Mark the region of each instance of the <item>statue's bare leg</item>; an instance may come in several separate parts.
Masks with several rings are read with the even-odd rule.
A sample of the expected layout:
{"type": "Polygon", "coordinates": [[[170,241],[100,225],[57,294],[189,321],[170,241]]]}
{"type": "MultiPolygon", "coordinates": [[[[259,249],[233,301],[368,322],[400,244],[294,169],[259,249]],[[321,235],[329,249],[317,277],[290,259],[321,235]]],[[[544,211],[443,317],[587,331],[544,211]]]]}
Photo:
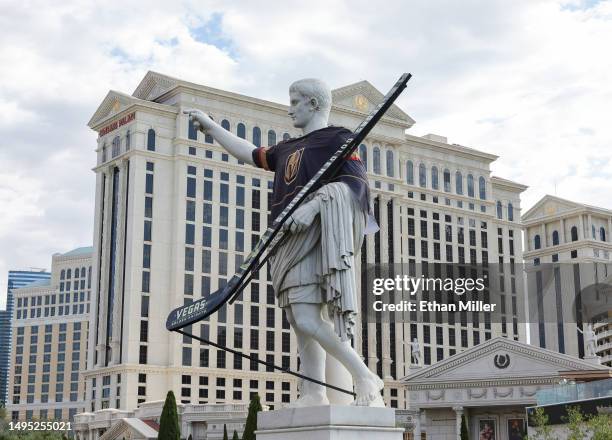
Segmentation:
{"type": "MultiPolygon", "coordinates": [[[[316,340],[300,331],[296,324],[293,314],[290,308],[286,308],[285,311],[287,318],[296,335],[300,360],[300,372],[306,376],[320,381],[325,383],[325,365],[326,355],[325,351],[316,340]]],[[[300,396],[291,406],[296,407],[305,406],[328,405],[329,401],[326,394],[325,387],[309,381],[303,380],[300,390],[300,396]]]]}
{"type": "Polygon", "coordinates": [[[329,355],[333,356],[345,366],[352,376],[355,384],[356,398],[354,404],[361,406],[385,406],[379,391],[384,387],[383,381],[376,375],[370,371],[355,350],[347,344],[343,343],[330,322],[323,319],[322,314],[324,308],[321,304],[298,303],[290,305],[295,325],[295,329],[317,341],[329,355]]]}

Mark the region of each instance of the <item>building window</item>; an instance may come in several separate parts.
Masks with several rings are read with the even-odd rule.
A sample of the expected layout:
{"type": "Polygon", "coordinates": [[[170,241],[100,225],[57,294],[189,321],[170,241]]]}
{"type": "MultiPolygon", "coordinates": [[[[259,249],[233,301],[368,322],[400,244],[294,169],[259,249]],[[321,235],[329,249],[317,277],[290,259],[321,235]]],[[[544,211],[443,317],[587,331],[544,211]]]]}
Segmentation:
{"type": "Polygon", "coordinates": [[[462,175],[460,171],[457,171],[455,177],[456,183],[455,181],[456,187],[456,193],[460,195],[464,194],[463,193],[463,184],[462,175]]]}
{"type": "Polygon", "coordinates": [[[261,147],[261,130],[259,127],[255,126],[253,129],[252,134],[252,143],[257,147],[261,147]]]}
{"type": "Polygon", "coordinates": [[[373,172],[377,174],[381,174],[381,166],[380,159],[381,161],[380,155],[380,151],[379,147],[375,146],[373,150],[373,172]]]}
{"type": "Polygon", "coordinates": [[[361,144],[359,148],[359,154],[360,158],[364,165],[367,171],[367,148],[365,144],[361,144]]]}
{"type": "Polygon", "coordinates": [[[406,178],[407,184],[413,185],[414,183],[414,169],[413,162],[409,160],[406,163],[406,178]]]}
{"type": "Polygon", "coordinates": [[[445,169],[443,174],[444,184],[444,191],[447,192],[451,192],[451,175],[449,170],[447,169],[445,169]]]}
{"type": "Polygon", "coordinates": [[[242,123],[238,123],[237,128],[237,136],[240,138],[245,139],[246,137],[246,129],[244,124],[242,123]]]}
{"type": "Polygon", "coordinates": [[[230,129],[230,123],[227,119],[223,119],[221,123],[222,128],[223,128],[228,131],[232,131],[230,129]]]}
{"type": "Polygon", "coordinates": [[[468,174],[467,179],[467,186],[468,196],[470,197],[474,197],[474,179],[472,174],[468,174]]]}
{"type": "Polygon", "coordinates": [[[536,250],[541,248],[541,242],[540,235],[535,235],[534,240],[534,249],[536,249],[536,250]]]}
{"type": "Polygon", "coordinates": [[[497,209],[497,217],[498,219],[502,219],[503,218],[502,205],[501,201],[497,201],[496,207],[497,209]]]}
{"type": "Polygon", "coordinates": [[[155,151],[156,145],[156,134],[154,129],[150,128],[147,133],[147,150],[151,151],[155,151]]]}
{"type": "Polygon", "coordinates": [[[600,240],[605,242],[606,240],[606,232],[604,227],[600,227],[600,240]]]}
{"type": "Polygon", "coordinates": [[[513,204],[510,202],[509,201],[507,208],[508,217],[508,221],[513,221],[514,219],[513,204]]]}
{"type": "Polygon", "coordinates": [[[394,154],[392,150],[387,150],[386,153],[386,168],[387,176],[392,177],[394,177],[394,154]]]}
{"type": "Polygon", "coordinates": [[[573,226],[571,229],[571,240],[573,241],[577,241],[578,239],[578,231],[576,226],[573,226]]]}
{"type": "Polygon", "coordinates": [[[425,188],[427,184],[427,181],[426,168],[425,164],[421,163],[419,166],[419,186],[425,188]]]}
{"type": "Polygon", "coordinates": [[[113,158],[119,155],[120,151],[120,137],[116,135],[112,142],[112,156],[113,158]]]}
{"type": "Polygon", "coordinates": [[[481,200],[485,200],[486,198],[486,182],[484,177],[480,176],[479,179],[479,196],[481,200]]]}
{"type": "Polygon", "coordinates": [[[270,129],[269,131],[268,129],[268,146],[271,146],[276,145],[276,134],[274,130],[270,129]]]}
{"type": "Polygon", "coordinates": [[[197,131],[193,120],[189,120],[188,129],[188,139],[193,140],[197,140],[197,131]]]}
{"type": "Polygon", "coordinates": [[[554,230],[552,236],[552,241],[553,245],[559,245],[559,235],[558,231],[554,230]]]}
{"type": "Polygon", "coordinates": [[[431,183],[432,189],[437,190],[439,187],[438,171],[437,167],[433,166],[431,170],[431,183]]]}

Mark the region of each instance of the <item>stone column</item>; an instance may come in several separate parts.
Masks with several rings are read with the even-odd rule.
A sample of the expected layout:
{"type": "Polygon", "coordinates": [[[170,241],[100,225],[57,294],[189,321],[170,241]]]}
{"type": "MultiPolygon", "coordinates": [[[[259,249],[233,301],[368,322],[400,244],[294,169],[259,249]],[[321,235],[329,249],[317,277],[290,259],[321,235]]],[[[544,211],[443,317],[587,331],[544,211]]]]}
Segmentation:
{"type": "Polygon", "coordinates": [[[104,366],[106,355],[106,347],[105,343],[107,330],[106,326],[107,292],[107,278],[106,276],[108,268],[108,245],[110,237],[109,230],[112,199],[112,177],[111,168],[107,166],[102,172],[104,179],[102,196],[104,209],[100,218],[101,223],[100,228],[101,232],[100,243],[101,248],[99,265],[98,270],[98,277],[99,281],[98,286],[95,286],[94,291],[99,287],[98,293],[100,297],[99,304],[99,310],[97,310],[97,336],[98,342],[96,346],[97,354],[97,366],[100,367],[104,366]]]}
{"type": "Polygon", "coordinates": [[[456,438],[457,440],[461,440],[461,428],[462,418],[464,411],[463,407],[459,406],[455,407],[452,408],[455,412],[456,416],[456,438]]]}
{"type": "Polygon", "coordinates": [[[541,247],[546,249],[547,245],[546,226],[544,222],[543,224],[542,222],[540,230],[541,240],[541,247]]]}
{"type": "Polygon", "coordinates": [[[414,440],[420,440],[421,438],[421,412],[420,408],[416,408],[417,413],[414,420],[415,424],[414,427],[414,440]]]}
{"type": "Polygon", "coordinates": [[[566,229],[565,220],[563,217],[560,221],[561,226],[560,237],[560,244],[564,244],[567,243],[566,236],[565,227],[566,229]]]}
{"type": "Polygon", "coordinates": [[[585,239],[584,222],[584,218],[582,214],[580,214],[579,217],[579,231],[578,240],[582,240],[585,239]]]}

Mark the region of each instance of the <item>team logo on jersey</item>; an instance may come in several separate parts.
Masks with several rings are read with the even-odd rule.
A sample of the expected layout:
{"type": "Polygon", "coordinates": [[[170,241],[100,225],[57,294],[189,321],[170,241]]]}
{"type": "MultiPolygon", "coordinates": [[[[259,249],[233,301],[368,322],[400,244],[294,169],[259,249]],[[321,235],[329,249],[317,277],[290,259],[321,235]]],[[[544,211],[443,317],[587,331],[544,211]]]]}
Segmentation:
{"type": "Polygon", "coordinates": [[[300,148],[302,149],[297,150],[288,156],[285,166],[284,180],[287,185],[291,184],[297,176],[299,168],[301,163],[301,159],[303,154],[304,148],[300,148]]]}

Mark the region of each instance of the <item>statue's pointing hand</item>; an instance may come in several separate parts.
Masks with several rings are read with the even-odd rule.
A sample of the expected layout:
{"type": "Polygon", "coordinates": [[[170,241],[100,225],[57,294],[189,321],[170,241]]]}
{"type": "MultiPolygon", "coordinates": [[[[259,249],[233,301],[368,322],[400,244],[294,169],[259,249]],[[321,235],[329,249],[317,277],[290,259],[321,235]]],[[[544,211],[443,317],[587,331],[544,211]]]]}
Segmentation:
{"type": "Polygon", "coordinates": [[[185,109],[182,113],[189,115],[189,119],[193,122],[195,129],[200,131],[205,132],[215,126],[216,124],[208,115],[201,111],[196,109],[185,109]]]}

